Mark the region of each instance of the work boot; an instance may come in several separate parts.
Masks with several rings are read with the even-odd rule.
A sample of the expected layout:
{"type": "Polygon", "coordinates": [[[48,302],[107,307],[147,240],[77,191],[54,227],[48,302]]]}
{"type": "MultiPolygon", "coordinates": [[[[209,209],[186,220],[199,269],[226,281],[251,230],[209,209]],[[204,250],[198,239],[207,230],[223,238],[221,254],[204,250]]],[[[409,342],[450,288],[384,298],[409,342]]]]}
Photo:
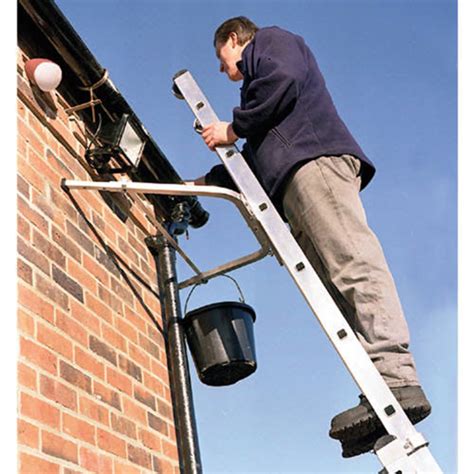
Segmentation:
{"type": "MultiPolygon", "coordinates": [[[[355,407],[345,411],[333,418],[331,422],[330,437],[340,440],[343,448],[343,457],[351,457],[371,450],[379,437],[383,436],[386,432],[381,422],[365,396],[360,394],[360,403],[355,407]]],[[[420,386],[404,386],[390,389],[412,423],[415,424],[427,417],[431,411],[431,406],[420,386]]]]}

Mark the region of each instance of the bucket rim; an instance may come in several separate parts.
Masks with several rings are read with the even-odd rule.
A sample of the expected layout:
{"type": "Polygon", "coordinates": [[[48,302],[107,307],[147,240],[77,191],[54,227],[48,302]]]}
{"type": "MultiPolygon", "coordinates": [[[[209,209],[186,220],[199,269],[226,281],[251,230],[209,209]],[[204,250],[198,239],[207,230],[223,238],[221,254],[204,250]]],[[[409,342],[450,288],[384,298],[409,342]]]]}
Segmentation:
{"type": "Polygon", "coordinates": [[[246,303],[235,301],[223,301],[221,302],[212,303],[204,306],[199,307],[187,312],[184,317],[184,320],[187,321],[203,312],[211,310],[217,307],[229,307],[245,309],[251,316],[254,323],[256,320],[256,315],[255,311],[251,306],[246,303]]]}

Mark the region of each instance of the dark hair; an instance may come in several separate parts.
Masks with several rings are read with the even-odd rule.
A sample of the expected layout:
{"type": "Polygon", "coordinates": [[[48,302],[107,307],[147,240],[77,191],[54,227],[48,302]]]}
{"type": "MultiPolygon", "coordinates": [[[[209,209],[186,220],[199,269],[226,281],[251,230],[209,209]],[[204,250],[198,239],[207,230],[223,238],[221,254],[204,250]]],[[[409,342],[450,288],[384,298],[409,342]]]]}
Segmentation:
{"type": "Polygon", "coordinates": [[[248,41],[252,40],[258,28],[251,20],[243,16],[239,16],[227,20],[218,27],[214,35],[214,46],[215,48],[217,43],[224,43],[228,40],[229,36],[232,32],[236,32],[238,39],[238,44],[242,45],[248,41]]]}

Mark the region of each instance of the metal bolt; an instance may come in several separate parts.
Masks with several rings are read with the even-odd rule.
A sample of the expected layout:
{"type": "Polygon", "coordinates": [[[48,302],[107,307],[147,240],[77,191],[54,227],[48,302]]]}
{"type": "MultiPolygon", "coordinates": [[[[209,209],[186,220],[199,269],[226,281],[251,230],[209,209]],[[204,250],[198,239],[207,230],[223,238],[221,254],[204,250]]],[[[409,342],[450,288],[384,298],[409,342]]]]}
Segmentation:
{"type": "Polygon", "coordinates": [[[343,329],[342,329],[337,332],[338,337],[341,339],[345,338],[347,336],[347,332],[343,329]]]}

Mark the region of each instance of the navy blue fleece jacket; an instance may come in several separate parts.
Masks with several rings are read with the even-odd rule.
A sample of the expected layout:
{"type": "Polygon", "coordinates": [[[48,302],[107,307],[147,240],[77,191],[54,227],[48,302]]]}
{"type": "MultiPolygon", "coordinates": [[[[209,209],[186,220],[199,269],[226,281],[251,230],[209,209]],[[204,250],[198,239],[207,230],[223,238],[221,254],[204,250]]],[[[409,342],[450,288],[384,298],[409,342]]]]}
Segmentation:
{"type": "MultiPolygon", "coordinates": [[[[351,154],[362,160],[361,175],[363,189],[375,174],[375,168],[355,140],[338,114],[327,89],[322,75],[312,53],[301,37],[277,27],[266,27],[258,30],[253,39],[242,51],[242,60],[236,63],[243,75],[240,107],[234,108],[232,126],[237,136],[247,139],[242,151],[246,160],[267,193],[280,212],[285,181],[291,170],[309,160],[325,155],[351,154]]],[[[206,183],[236,188],[223,165],[216,165],[206,176],[206,183]]]]}

